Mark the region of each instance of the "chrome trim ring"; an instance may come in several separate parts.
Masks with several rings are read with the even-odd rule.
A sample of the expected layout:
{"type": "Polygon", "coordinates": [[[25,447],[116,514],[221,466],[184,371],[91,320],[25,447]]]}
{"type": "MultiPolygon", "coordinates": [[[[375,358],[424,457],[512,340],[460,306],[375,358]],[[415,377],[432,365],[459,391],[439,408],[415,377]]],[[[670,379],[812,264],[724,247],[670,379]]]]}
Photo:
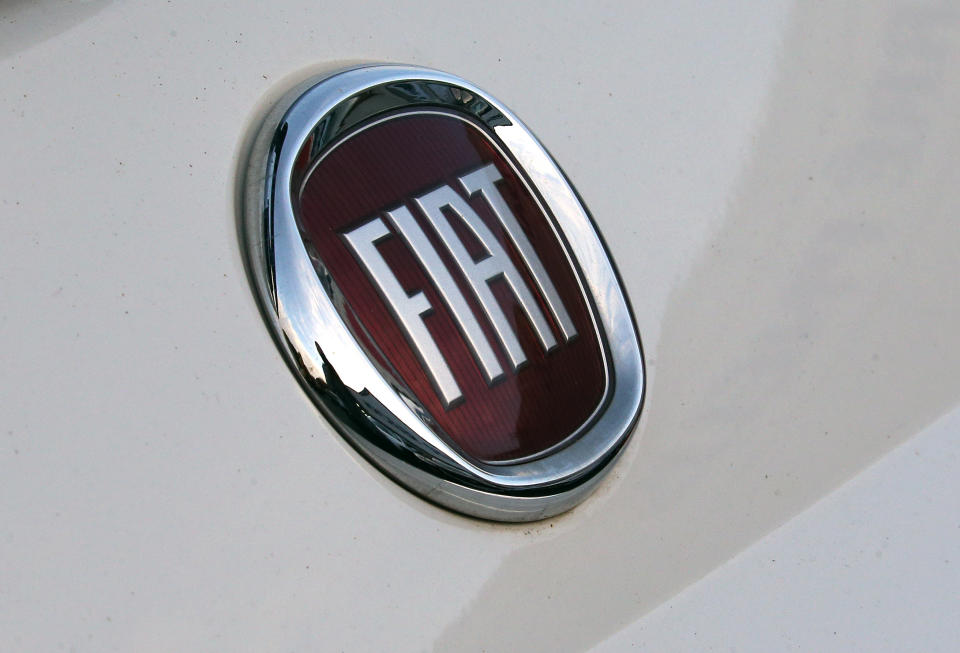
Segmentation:
{"type": "Polygon", "coordinates": [[[251,151],[245,179],[241,229],[249,275],[266,321],[286,361],[310,397],[338,432],[378,468],[424,498],[467,515],[501,521],[533,521],[566,511],[587,496],[622,449],[638,417],[643,399],[645,379],[641,346],[626,296],[603,242],[582,202],[554,160],[518,118],[491,96],[458,77],[425,68],[395,65],[375,65],[356,68],[306,83],[290,92],[266,119],[251,151]],[[429,416],[409,392],[380,373],[347,328],[336,305],[344,300],[322,263],[309,255],[296,225],[294,196],[303,175],[297,178],[296,156],[309,141],[312,161],[356,126],[386,112],[404,108],[442,109],[464,114],[484,125],[495,142],[520,171],[553,220],[553,226],[577,272],[605,351],[608,385],[606,404],[576,438],[539,456],[503,464],[483,464],[466,456],[431,429],[429,416]]]}

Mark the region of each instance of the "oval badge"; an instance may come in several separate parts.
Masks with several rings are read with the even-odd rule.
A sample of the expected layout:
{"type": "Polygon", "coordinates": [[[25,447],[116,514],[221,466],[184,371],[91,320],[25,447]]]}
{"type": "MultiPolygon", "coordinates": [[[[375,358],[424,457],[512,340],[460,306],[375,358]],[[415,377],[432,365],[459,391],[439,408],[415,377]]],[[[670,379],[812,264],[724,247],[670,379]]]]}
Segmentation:
{"type": "Polygon", "coordinates": [[[645,388],[641,345],[624,291],[600,237],[580,199],[550,155],[513,113],[487,94],[453,75],[416,67],[380,65],[352,69],[299,87],[275,108],[254,144],[247,173],[243,228],[247,261],[258,299],[280,349],[310,397],[339,433],[381,470],[422,497],[465,514],[503,521],[528,521],[549,517],[572,507],[589,493],[621,450],[639,414],[645,388]]]}

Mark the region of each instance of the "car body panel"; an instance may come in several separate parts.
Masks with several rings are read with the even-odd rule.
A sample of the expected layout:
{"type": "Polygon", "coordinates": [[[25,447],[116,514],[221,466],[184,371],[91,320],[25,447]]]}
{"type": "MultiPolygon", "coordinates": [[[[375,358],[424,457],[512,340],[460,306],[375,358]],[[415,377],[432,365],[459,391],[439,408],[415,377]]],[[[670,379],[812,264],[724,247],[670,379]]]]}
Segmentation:
{"type": "Polygon", "coordinates": [[[817,501],[959,404],[960,277],[957,273],[960,130],[960,14],[951,2],[656,4],[651,5],[468,3],[167,2],[93,1],[68,5],[43,0],[0,4],[1,124],[5,153],[0,163],[2,427],[0,453],[0,650],[580,650],[608,639],[817,501]],[[363,460],[325,423],[290,375],[265,328],[245,273],[238,237],[238,174],[264,113],[292,86],[320,72],[367,61],[404,62],[450,71],[488,90],[516,112],[555,156],[592,211],[631,298],[648,365],[648,390],[641,422],[620,461],[590,500],[562,517],[523,526],[498,525],[453,515],[400,489],[363,460]]]}

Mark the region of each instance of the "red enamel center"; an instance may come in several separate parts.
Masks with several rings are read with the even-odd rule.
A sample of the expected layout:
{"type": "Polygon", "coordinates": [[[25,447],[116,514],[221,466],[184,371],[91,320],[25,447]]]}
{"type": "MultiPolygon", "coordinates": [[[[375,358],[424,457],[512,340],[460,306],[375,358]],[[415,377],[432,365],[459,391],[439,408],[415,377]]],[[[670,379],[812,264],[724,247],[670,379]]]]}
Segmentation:
{"type": "Polygon", "coordinates": [[[357,130],[326,153],[306,178],[299,197],[298,221],[309,250],[314,249],[343,295],[342,310],[346,322],[373,362],[411,392],[431,415],[441,436],[474,459],[497,463],[537,455],[565,441],[586,424],[603,401],[607,382],[601,347],[575,272],[549,219],[511,163],[500,153],[483,127],[457,115],[435,111],[398,113],[357,130]],[[494,202],[498,198],[541,264],[535,270],[494,202]],[[442,271],[427,266],[410,241],[413,237],[422,251],[443,267],[442,271]],[[477,170],[473,181],[486,174],[484,193],[462,180],[477,170]],[[544,274],[554,290],[553,301],[544,290],[544,274]],[[491,370],[501,370],[491,381],[491,370]]]}

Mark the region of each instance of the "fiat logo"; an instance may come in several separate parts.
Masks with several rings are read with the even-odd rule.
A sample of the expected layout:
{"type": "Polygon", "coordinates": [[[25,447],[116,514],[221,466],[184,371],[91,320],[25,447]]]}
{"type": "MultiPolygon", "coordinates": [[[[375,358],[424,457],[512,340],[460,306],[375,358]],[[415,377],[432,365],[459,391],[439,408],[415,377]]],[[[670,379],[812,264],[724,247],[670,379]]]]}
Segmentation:
{"type": "Polygon", "coordinates": [[[645,387],[640,343],[624,290],[587,210],[555,162],[527,128],[505,106],[459,77],[423,68],[379,65],[356,68],[317,81],[282,101],[267,120],[250,154],[243,217],[244,247],[255,291],[275,339],[302,386],[335,429],[381,470],[425,499],[466,514],[503,521],[531,521],[566,511],[588,495],[621,450],[639,414],[645,387]]]}

